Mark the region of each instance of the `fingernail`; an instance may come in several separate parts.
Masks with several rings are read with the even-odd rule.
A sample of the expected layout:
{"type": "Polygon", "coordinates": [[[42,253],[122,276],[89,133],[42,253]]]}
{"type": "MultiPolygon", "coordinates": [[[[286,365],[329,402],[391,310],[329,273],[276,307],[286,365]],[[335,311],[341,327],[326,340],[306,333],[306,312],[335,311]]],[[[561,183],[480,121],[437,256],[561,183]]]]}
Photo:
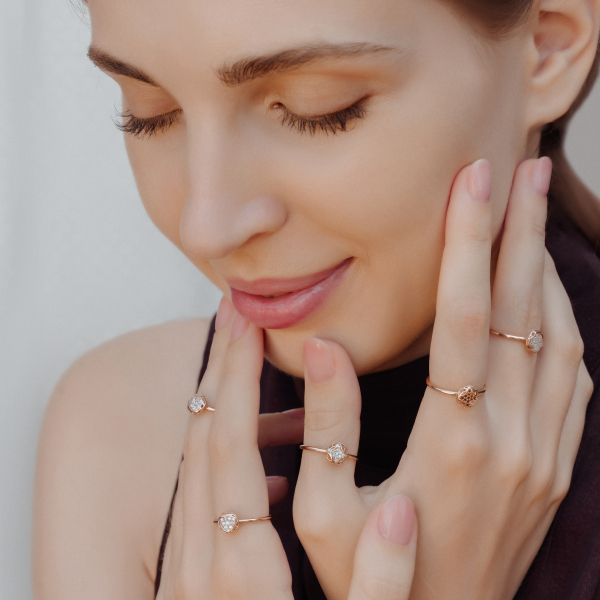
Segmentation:
{"type": "Polygon", "coordinates": [[[542,197],[547,196],[549,190],[552,171],[552,160],[548,157],[542,157],[537,160],[537,162],[531,171],[531,183],[536,192],[542,197]]]}
{"type": "Polygon", "coordinates": [[[299,407],[301,408],[297,408],[285,411],[282,413],[289,417],[295,419],[304,419],[305,417],[305,408],[303,407],[299,407]]]}
{"type": "Polygon", "coordinates": [[[231,330],[230,341],[234,341],[240,338],[245,332],[249,326],[249,322],[240,314],[236,311],[233,321],[231,330]]]}
{"type": "Polygon", "coordinates": [[[306,376],[311,383],[322,383],[330,379],[335,373],[335,364],[333,352],[327,343],[317,338],[308,338],[304,344],[305,372],[306,376]]]}
{"type": "Polygon", "coordinates": [[[225,296],[223,296],[220,303],[217,314],[215,322],[215,331],[217,331],[230,322],[235,310],[230,300],[225,296]]]}
{"type": "Polygon", "coordinates": [[[378,525],[380,535],[385,539],[395,544],[406,546],[411,542],[413,535],[415,524],[415,516],[413,502],[407,497],[398,495],[388,499],[381,508],[378,525]]]}
{"type": "Polygon", "coordinates": [[[473,199],[481,203],[487,203],[490,201],[491,191],[491,167],[489,162],[484,159],[480,159],[471,165],[468,172],[468,186],[469,192],[473,199]]]}

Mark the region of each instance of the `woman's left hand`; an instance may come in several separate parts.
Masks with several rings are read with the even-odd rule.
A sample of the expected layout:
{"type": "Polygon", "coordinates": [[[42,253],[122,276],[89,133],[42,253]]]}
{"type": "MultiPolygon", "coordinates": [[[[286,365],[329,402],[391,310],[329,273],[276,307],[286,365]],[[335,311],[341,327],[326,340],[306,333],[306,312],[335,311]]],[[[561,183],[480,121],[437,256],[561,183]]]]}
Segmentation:
{"type": "MultiPolygon", "coordinates": [[[[446,222],[446,233],[430,359],[431,380],[448,391],[487,383],[487,392],[475,406],[462,408],[450,397],[428,388],[397,472],[378,487],[355,487],[353,459],[338,465],[330,464],[322,454],[305,450],[294,499],[294,524],[327,598],[341,600],[347,597],[356,544],[365,521],[373,506],[398,493],[414,500],[420,524],[419,545],[411,600],[512,599],[542,542],[559,505],[568,489],[591,392],[591,381],[582,361],[582,344],[570,303],[545,247],[546,197],[547,159],[526,161],[517,168],[511,192],[492,296],[490,277],[492,231],[488,164],[480,162],[463,169],[454,182],[446,222]],[[539,355],[527,352],[524,343],[490,336],[490,320],[494,329],[519,336],[543,328],[546,343],[539,355]],[[484,180],[487,192],[475,189],[484,180]]],[[[311,339],[305,343],[305,445],[324,449],[334,443],[343,443],[353,455],[358,451],[361,402],[359,385],[348,353],[336,342],[311,339]]]]}

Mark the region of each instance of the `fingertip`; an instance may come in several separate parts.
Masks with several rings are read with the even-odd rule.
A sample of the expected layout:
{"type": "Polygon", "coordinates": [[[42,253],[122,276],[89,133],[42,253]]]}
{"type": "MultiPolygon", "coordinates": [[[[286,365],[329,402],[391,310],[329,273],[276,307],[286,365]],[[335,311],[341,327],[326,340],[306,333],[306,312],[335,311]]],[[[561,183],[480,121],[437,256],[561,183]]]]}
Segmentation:
{"type": "Polygon", "coordinates": [[[229,323],[233,317],[235,313],[235,309],[233,305],[229,299],[225,296],[223,296],[219,305],[215,322],[215,331],[217,331],[229,323]]]}
{"type": "Polygon", "coordinates": [[[488,160],[484,159],[479,159],[470,166],[467,173],[467,187],[473,200],[483,204],[489,203],[491,196],[492,177],[491,166],[488,160]]]}
{"type": "Polygon", "coordinates": [[[336,369],[335,359],[333,350],[328,343],[318,338],[313,338],[305,339],[304,346],[305,378],[311,383],[316,384],[323,383],[329,380],[335,375],[336,369]]]}
{"type": "Polygon", "coordinates": [[[273,505],[285,499],[289,490],[289,483],[286,477],[282,476],[267,476],[266,478],[269,501],[269,505],[273,505]]]}
{"type": "Polygon", "coordinates": [[[401,495],[397,495],[387,499],[380,509],[378,519],[378,531],[380,536],[384,539],[396,545],[405,546],[409,545],[415,536],[416,524],[416,515],[414,505],[411,499],[401,495]]]}
{"type": "Polygon", "coordinates": [[[244,335],[248,328],[249,322],[238,312],[236,312],[232,322],[230,338],[230,342],[234,342],[244,335]]]}

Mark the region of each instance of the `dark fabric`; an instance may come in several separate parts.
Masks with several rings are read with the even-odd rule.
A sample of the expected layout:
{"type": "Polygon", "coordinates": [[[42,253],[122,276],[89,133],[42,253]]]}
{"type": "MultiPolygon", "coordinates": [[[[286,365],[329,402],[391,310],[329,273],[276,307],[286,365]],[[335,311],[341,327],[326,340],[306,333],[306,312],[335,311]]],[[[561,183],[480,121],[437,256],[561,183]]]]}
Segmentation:
{"type": "MultiPolygon", "coordinates": [[[[547,245],[570,299],[585,345],[585,362],[594,380],[594,395],[589,405],[585,430],[574,470],[571,488],[559,509],[543,544],[514,600],[600,600],[600,368],[600,261],[583,235],[571,224],[564,222],[548,226],[547,245]]],[[[362,398],[361,431],[355,479],[358,485],[378,485],[394,472],[405,449],[425,388],[425,379],[428,373],[428,356],[406,365],[382,372],[359,377],[362,398]]],[[[295,446],[263,449],[262,454],[267,475],[285,475],[290,482],[290,492],[284,501],[272,507],[273,523],[280,535],[289,560],[293,577],[293,591],[295,600],[324,600],[325,596],[295,532],[292,519],[292,500],[300,463],[300,450],[295,446]]],[[[261,381],[261,413],[288,410],[302,405],[303,381],[287,375],[265,361],[261,381]]]]}

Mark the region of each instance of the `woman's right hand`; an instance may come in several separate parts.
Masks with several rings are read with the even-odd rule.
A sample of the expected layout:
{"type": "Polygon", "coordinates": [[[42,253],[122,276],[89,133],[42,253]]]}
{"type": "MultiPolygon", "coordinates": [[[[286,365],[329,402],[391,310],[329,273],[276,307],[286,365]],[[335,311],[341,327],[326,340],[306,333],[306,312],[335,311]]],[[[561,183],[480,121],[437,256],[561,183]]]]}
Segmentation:
{"type": "MultiPolygon", "coordinates": [[[[164,557],[158,600],[292,600],[291,575],[286,555],[277,532],[269,521],[240,524],[239,529],[230,534],[223,532],[214,521],[224,512],[234,512],[241,519],[262,517],[269,514],[269,505],[285,496],[287,485],[280,479],[266,479],[258,447],[300,442],[303,434],[302,411],[259,415],[259,383],[263,361],[263,332],[237,315],[227,299],[223,299],[219,310],[209,363],[199,389],[215,412],[204,411],[190,417],[169,535],[164,557]]],[[[408,600],[414,571],[417,536],[417,524],[412,502],[404,496],[394,496],[373,510],[364,526],[354,559],[355,567],[348,600],[408,600]]]]}

